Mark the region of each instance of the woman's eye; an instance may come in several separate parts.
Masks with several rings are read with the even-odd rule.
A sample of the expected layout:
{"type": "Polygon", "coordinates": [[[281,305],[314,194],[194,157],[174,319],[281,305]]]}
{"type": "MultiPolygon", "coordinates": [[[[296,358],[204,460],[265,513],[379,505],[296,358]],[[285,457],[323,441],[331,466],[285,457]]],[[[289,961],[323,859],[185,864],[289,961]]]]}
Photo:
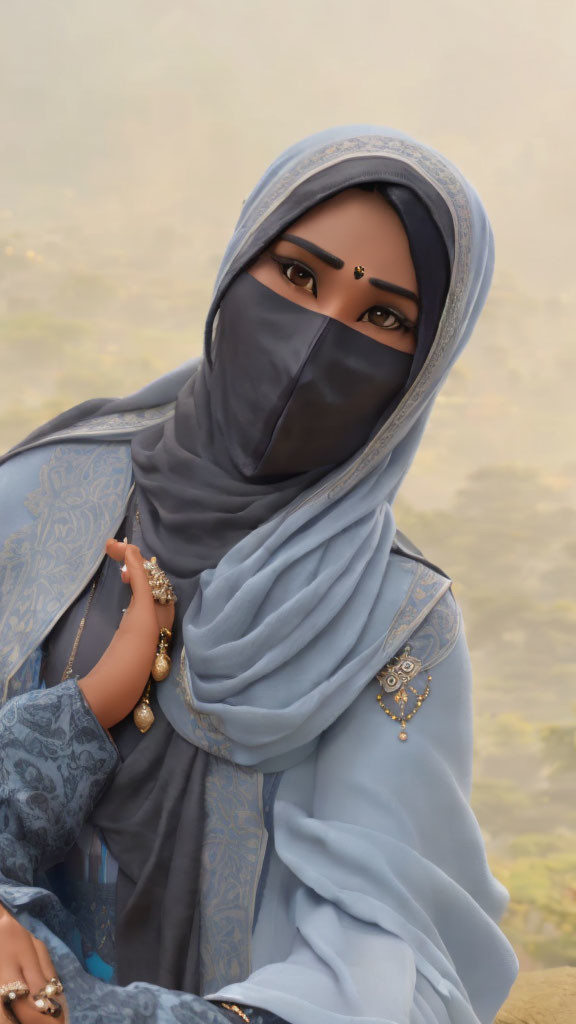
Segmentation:
{"type": "Polygon", "coordinates": [[[413,329],[412,325],[391,310],[385,307],[374,306],[363,314],[360,318],[360,322],[366,322],[387,330],[399,330],[404,333],[408,333],[413,329]]]}
{"type": "Polygon", "coordinates": [[[277,260],[282,273],[290,282],[296,286],[304,289],[314,295],[316,295],[316,284],[314,276],[306,267],[294,261],[288,262],[281,262],[277,260]]]}

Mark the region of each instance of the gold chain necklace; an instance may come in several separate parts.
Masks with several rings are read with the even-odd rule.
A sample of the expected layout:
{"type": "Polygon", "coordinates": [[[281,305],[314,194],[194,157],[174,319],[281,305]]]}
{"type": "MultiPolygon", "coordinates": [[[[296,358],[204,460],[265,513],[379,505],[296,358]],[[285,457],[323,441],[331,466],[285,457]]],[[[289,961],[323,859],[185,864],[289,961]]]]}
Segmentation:
{"type": "Polygon", "coordinates": [[[80,640],[84,629],[89,610],[93,600],[99,578],[101,574],[101,569],[95,577],[92,584],[85,611],[78,628],[71,651],[69,658],[62,676],[61,681],[63,682],[70,678],[73,674],[73,667],[80,640]]]}
{"type": "MultiPolygon", "coordinates": [[[[78,628],[68,660],[61,679],[61,683],[65,681],[73,675],[73,667],[81,637],[85,626],[87,617],[95,594],[96,588],[101,576],[102,571],[102,567],[97,572],[93,580],[85,611],[78,628]]],[[[140,524],[140,515],[137,503],[135,509],[135,519],[140,524]]],[[[127,543],[127,536],[123,540],[127,543]]]]}

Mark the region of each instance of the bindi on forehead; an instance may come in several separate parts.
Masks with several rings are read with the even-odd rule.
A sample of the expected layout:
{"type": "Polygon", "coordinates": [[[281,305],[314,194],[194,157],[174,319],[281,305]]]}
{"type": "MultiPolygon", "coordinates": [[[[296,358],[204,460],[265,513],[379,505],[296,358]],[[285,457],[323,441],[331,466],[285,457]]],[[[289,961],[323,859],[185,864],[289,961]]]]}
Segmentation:
{"type": "MultiPolygon", "coordinates": [[[[299,236],[288,233],[282,235],[278,240],[292,243],[311,253],[334,269],[340,270],[344,268],[346,264],[343,260],[312,242],[299,236]]],[[[389,291],[410,299],[418,305],[418,297],[414,292],[402,286],[374,277],[370,277],[367,279],[373,286],[385,291],[389,291]]],[[[354,268],[354,278],[358,280],[364,277],[365,268],[357,264],[354,268]]]]}

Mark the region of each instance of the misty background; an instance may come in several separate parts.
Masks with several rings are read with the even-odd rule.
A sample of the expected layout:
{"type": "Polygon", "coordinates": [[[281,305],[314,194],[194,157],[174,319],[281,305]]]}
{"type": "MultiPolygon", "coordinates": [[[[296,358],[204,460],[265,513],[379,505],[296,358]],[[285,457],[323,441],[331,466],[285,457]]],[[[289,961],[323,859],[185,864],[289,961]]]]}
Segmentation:
{"type": "Polygon", "coordinates": [[[512,893],[503,924],[525,968],[576,963],[576,485],[575,208],[576,148],[574,134],[576,6],[567,0],[481,0],[408,0],[402,5],[376,0],[290,0],[284,4],[250,0],[114,0],[71,4],[58,0],[0,5],[0,448],[5,449],[41,422],[87,397],[126,394],[201,351],[203,323],[218,265],[245,196],[280,150],[307,134],[338,123],[371,122],[401,129],[446,154],[478,189],[490,216],[497,244],[494,286],[473,338],[436,403],[423,443],[395,505],[397,523],[451,578],[463,609],[475,673],[475,779],[472,802],[486,840],[491,868],[512,893]]]}

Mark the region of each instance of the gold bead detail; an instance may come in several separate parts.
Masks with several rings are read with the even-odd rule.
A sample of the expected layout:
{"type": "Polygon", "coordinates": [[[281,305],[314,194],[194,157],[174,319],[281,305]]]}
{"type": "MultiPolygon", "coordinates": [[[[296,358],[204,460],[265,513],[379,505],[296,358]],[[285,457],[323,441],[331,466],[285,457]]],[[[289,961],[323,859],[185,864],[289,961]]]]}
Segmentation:
{"type": "Polygon", "coordinates": [[[51,978],[44,988],[43,993],[45,996],[52,997],[60,994],[63,992],[63,988],[62,984],[58,978],[54,977],[55,978],[51,978]]]}
{"type": "Polygon", "coordinates": [[[135,708],[133,712],[133,719],[140,732],[144,734],[151,728],[155,720],[154,714],[149,704],[142,700],[135,708]]]}
{"type": "Polygon", "coordinates": [[[151,674],[153,678],[156,682],[160,682],[166,679],[170,672],[171,668],[171,659],[168,653],[172,638],[172,632],[164,626],[160,631],[156,654],[151,674]]]}
{"type": "Polygon", "coordinates": [[[381,693],[377,693],[377,700],[382,710],[394,721],[399,721],[401,725],[401,731],[398,735],[398,739],[404,743],[407,739],[406,724],[414,716],[428,696],[430,691],[429,681],[433,678],[429,674],[427,678],[428,682],[423,693],[409,685],[410,690],[417,698],[415,706],[411,712],[403,715],[396,715],[386,707],[383,701],[383,697],[381,693]]]}
{"type": "Polygon", "coordinates": [[[152,670],[152,676],[156,682],[160,682],[166,679],[170,672],[171,666],[171,661],[170,657],[162,653],[158,653],[155,658],[152,670]]]}

